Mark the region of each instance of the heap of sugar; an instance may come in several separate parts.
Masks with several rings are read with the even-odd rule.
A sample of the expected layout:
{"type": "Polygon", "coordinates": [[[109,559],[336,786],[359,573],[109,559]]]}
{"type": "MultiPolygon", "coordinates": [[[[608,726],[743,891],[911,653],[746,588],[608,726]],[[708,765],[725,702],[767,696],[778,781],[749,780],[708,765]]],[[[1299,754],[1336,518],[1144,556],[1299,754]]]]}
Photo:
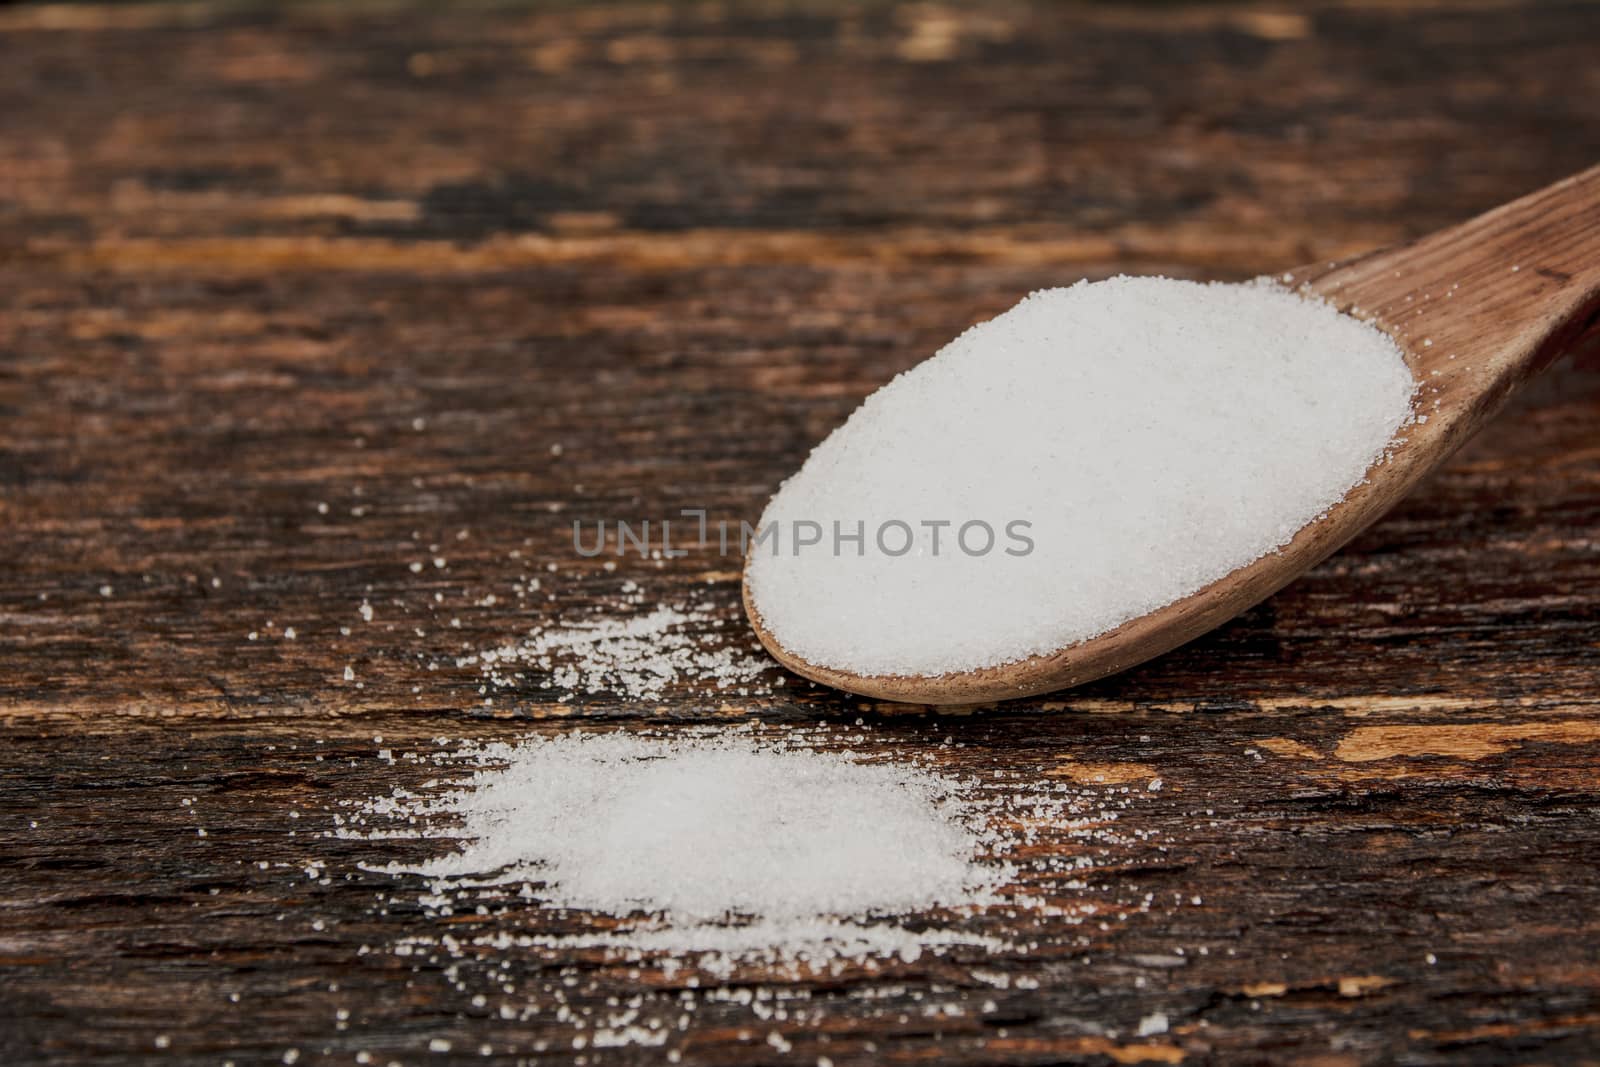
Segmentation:
{"type": "Polygon", "coordinates": [[[914,765],[858,762],[847,756],[758,741],[746,732],[705,733],[671,741],[624,734],[577,734],[527,742],[505,753],[507,765],[478,772],[468,786],[444,797],[439,808],[459,817],[463,850],[429,864],[418,872],[441,878],[497,872],[508,880],[544,883],[546,899],[560,906],[622,914],[638,911],[667,914],[678,920],[779,919],[895,913],[963,902],[986,877],[974,860],[981,843],[960,809],[953,784],[914,765]]]}
{"type": "Polygon", "coordinates": [[[1123,277],[1034,293],[1006,313],[975,327],[868,398],[775,494],[761,521],[773,536],[752,546],[747,578],[753,605],[777,642],[810,662],[865,674],[935,675],[1002,664],[1081,642],[1179,599],[1282,546],[1358,484],[1411,417],[1412,378],[1395,343],[1376,328],[1283,288],[1123,277]]]}
{"type": "Polygon", "coordinates": [[[606,692],[637,700],[658,699],[671,687],[683,685],[716,690],[735,689],[744,696],[771,663],[725,639],[718,631],[729,623],[709,605],[682,607],[662,605],[647,612],[626,617],[600,616],[566,626],[538,627],[521,641],[459,658],[457,666],[477,666],[487,685],[501,690],[525,684],[529,668],[543,688],[565,690],[567,695],[606,692]]]}
{"type": "MultiPolygon", "coordinates": [[[[561,943],[677,952],[708,951],[734,955],[781,949],[784,953],[917,955],[928,945],[986,943],[976,932],[939,929],[926,918],[930,911],[957,912],[996,902],[1016,872],[1009,862],[993,858],[1001,834],[960,783],[918,764],[810,748],[801,739],[763,740],[747,729],[686,731],[667,738],[627,734],[574,734],[486,748],[476,755],[485,767],[443,794],[399,794],[369,804],[365,813],[460,841],[458,850],[420,865],[382,868],[428,878],[435,900],[457,887],[520,886],[546,909],[570,909],[633,920],[625,929],[610,919],[599,932],[561,943]],[[923,916],[914,933],[893,920],[912,913],[923,916]]],[[[1038,817],[1062,817],[1068,808],[1041,796],[1028,807],[1038,817]]]]}

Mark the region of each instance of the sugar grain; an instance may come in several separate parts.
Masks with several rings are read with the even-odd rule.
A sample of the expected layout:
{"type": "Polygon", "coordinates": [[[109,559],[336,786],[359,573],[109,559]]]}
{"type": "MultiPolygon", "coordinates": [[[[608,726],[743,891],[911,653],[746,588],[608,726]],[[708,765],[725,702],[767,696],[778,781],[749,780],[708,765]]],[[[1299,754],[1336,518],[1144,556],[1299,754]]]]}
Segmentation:
{"type": "Polygon", "coordinates": [[[956,784],[912,764],[863,762],[843,755],[755,739],[744,731],[718,731],[668,740],[621,734],[574,734],[525,743],[502,753],[505,765],[476,773],[468,788],[449,793],[430,812],[457,816],[465,847],[416,871],[442,880],[492,874],[501,881],[542,883],[544,899],[557,906],[624,915],[637,911],[668,916],[677,924],[893,914],[970,902],[995,876],[976,862],[984,830],[958,798],[956,784]]]}

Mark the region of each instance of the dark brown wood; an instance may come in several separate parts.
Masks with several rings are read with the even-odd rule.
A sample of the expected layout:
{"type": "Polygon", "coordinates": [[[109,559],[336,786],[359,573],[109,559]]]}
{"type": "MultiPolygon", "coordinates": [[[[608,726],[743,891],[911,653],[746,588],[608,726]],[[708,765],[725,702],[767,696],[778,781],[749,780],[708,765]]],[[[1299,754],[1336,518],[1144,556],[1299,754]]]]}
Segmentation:
{"type": "MultiPolygon", "coordinates": [[[[484,705],[476,671],[451,662],[565,610],[616,606],[624,579],[667,601],[695,593],[738,620],[737,562],[706,553],[604,569],[572,554],[570,520],[669,518],[686,506],[752,520],[779,479],[872,388],[1031,288],[1124,270],[1233,278],[1405,241],[1600,160],[1600,6],[1448,3],[1293,8],[864,5],[252,9],[231,5],[0,8],[0,956],[0,1061],[59,1064],[163,1058],[185,1063],[378,1062],[654,1061],[672,1048],[688,1063],[1589,1062],[1600,1060],[1600,373],[1561,363],[1394,513],[1292,586],[1213,634],[1127,673],[1060,695],[942,716],[792,684],[775,697],[673,691],[658,703],[515,689],[484,705]],[[726,980],[514,947],[515,1000],[601,1011],[612,996],[674,1026],[686,983],[728,987],[661,1048],[575,1049],[572,1016],[503,1019],[471,969],[361,947],[484,927],[477,917],[424,918],[410,883],[357,865],[427,853],[423,843],[359,844],[316,837],[340,805],[434,778],[438,769],[375,754],[433,751],[435,739],[753,719],[766,730],[860,718],[877,736],[977,776],[1051,777],[1131,801],[1087,891],[1109,902],[1106,927],[990,917],[984,930],[1039,947],[995,956],[960,950],[804,982],[753,968],[726,980]],[[806,998],[785,1020],[741,1001],[747,994],[806,998]],[[523,574],[556,600],[516,600],[523,574]],[[1171,1029],[1139,1037],[1138,1021],[1158,1011],[1171,1029]],[[294,865],[324,861],[325,886],[294,865]]],[[[1057,826],[1036,847],[1063,856],[1084,847],[1057,826]]]]}

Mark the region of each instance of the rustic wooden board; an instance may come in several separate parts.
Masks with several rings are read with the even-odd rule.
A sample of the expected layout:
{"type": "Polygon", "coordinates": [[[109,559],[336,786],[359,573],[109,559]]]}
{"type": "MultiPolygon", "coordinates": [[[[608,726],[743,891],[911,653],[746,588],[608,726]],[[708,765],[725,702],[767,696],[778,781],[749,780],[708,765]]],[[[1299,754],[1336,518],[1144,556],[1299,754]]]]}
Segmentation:
{"type": "Polygon", "coordinates": [[[1221,631],[1135,671],[1066,694],[952,715],[869,703],[793,684],[747,698],[686,688],[649,703],[528,688],[485,696],[457,655],[511,638],[556,612],[611,607],[627,579],[661,600],[708,599],[739,648],[736,562],[704,552],[604,569],[571,553],[570,520],[669,518],[684,506],[751,520],[777,482],[867,391],[1031,288],[1124,270],[1235,278],[1400,239],[1461,218],[1600,160],[1600,6],[1451,2],[1293,8],[842,5],[266,9],[202,5],[0,8],[0,1060],[59,1064],[158,1057],[189,1063],[517,1060],[649,1062],[673,1048],[688,1062],[1600,1062],[1600,373],[1561,365],[1394,515],[1305,579],[1221,631]],[[357,866],[427,850],[320,838],[337,806],[424,781],[435,737],[496,739],[579,728],[757,720],[766,729],[863,719],[873,736],[968,775],[1049,777],[1127,804],[1096,875],[1115,920],[1068,927],[1020,915],[984,928],[1033,950],[931,954],[807,981],[751,968],[723,981],[663,1048],[574,1049],[575,1024],[617,998],[673,1025],[691,972],[632,971],[597,954],[506,950],[521,991],[473,987],[475,971],[385,950],[400,938],[483,928],[481,918],[423,916],[402,880],[357,866]],[[505,1000],[568,1004],[570,1014],[501,1019],[505,1000]],[[1170,1031],[1137,1035],[1156,1011],[1170,1031]]]}

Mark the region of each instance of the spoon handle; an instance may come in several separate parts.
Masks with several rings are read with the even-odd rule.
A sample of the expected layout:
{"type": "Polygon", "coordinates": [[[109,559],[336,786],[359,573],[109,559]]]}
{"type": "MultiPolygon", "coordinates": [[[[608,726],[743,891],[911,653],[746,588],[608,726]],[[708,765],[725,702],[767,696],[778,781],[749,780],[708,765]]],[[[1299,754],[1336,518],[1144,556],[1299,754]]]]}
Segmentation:
{"type": "Polygon", "coordinates": [[[1343,263],[1292,272],[1293,278],[1356,316],[1374,321],[1398,340],[1421,387],[1419,412],[1438,411],[1451,445],[1459,443],[1497,410],[1516,387],[1568,350],[1600,332],[1600,169],[1599,165],[1453,227],[1343,263]]]}

